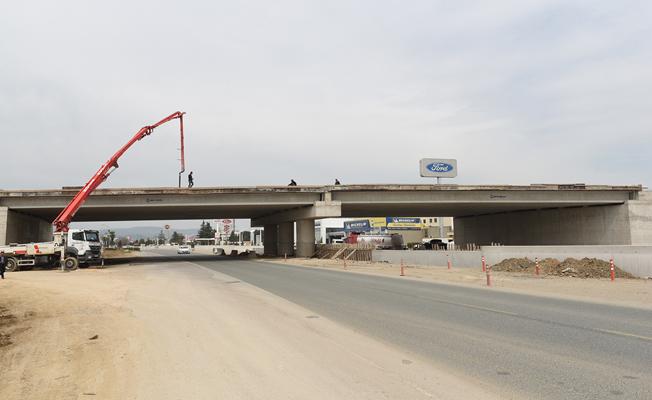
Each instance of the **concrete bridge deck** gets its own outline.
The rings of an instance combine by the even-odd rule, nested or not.
[[[316,201],[341,202],[341,217],[352,217],[379,215],[407,216],[424,215],[467,216],[521,210],[618,204],[637,199],[642,186],[566,185],[531,185],[527,186],[499,185],[375,185],[369,185],[220,187],[192,188],[116,188],[100,189],[94,192],[74,218],[78,221],[148,220],[167,219],[236,218],[260,218],[291,209],[313,206]],[[25,214],[51,221],[77,192],[77,188],[49,190],[22,190],[0,191],[0,205]]]

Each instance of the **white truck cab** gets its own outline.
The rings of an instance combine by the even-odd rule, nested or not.
[[[100,263],[102,256],[102,247],[98,231],[90,230],[84,230],[72,229],[68,231],[67,243],[68,251],[69,253],[74,248],[77,253],[77,258],[80,264],[85,264]]]
[[[54,240],[50,242],[19,244],[13,243],[7,246],[0,246],[0,251],[3,251],[7,259],[7,271],[16,271],[23,267],[40,266],[59,266],[64,253],[64,263],[66,269],[73,269],[80,265],[87,265],[102,262],[102,247],[98,231],[73,229],[65,233],[60,232],[54,233]],[[66,244],[64,249],[62,238],[65,234]]]

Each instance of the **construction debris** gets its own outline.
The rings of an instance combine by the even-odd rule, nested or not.
[[[553,258],[547,258],[539,261],[539,267],[542,275],[547,275],[566,276],[584,278],[610,278],[610,262],[594,258],[584,258],[582,259],[568,258],[562,262]],[[536,265],[535,261],[525,258],[509,258],[502,261],[492,267],[494,271],[510,272],[531,273],[535,272]],[[615,266],[615,278],[636,279],[636,277]]]
[[[355,261],[372,261],[372,252],[375,246],[368,244],[323,244],[316,246],[316,251],[314,255],[315,258],[324,259],[341,259]]]

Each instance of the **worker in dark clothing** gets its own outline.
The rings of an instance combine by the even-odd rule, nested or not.
[[[0,251],[0,275],[2,279],[6,279],[4,278],[4,274],[6,270],[7,257],[5,255],[3,251]]]
[[[191,171],[188,176],[188,188],[192,188],[194,185],[194,183],[193,172]]]
[[[290,186],[297,186],[297,183],[293,180],[295,179],[291,179],[291,182],[287,185]]]
[[[336,185],[340,185],[341,184],[339,180],[336,178],[335,181],[334,185],[335,184]]]

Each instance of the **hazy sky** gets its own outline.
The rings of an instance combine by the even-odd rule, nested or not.
[[[51,188],[83,184],[105,160],[140,128],[178,110],[186,111],[187,165],[195,174],[197,186],[286,184],[291,177],[304,184],[330,183],[337,176],[344,183],[433,182],[418,176],[418,160],[423,157],[458,158],[460,174],[457,183],[510,183],[573,182],[650,185],[652,140],[652,1],[354,1],[90,1],[6,1],[0,13],[0,132],[3,148],[0,160],[0,188]],[[178,129],[175,123],[160,128],[129,151],[105,186],[176,186]]]

